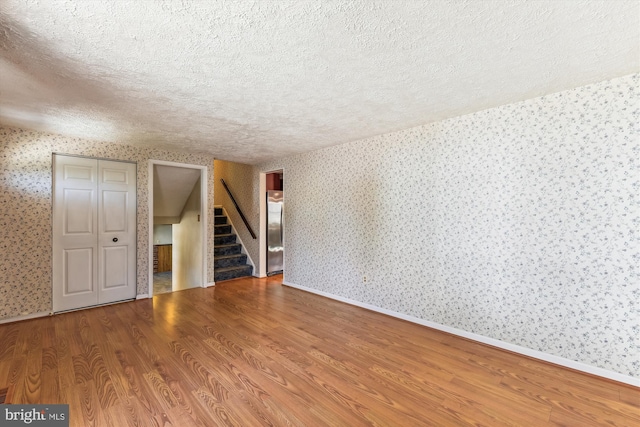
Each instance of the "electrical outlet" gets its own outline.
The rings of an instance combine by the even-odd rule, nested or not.
[[[367,276],[363,276],[363,280],[362,278],[363,283],[367,283],[368,281],[368,280]]]

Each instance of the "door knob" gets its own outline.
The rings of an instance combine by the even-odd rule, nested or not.
[[[116,237],[115,237],[111,240],[114,242],[118,242],[118,238]]]

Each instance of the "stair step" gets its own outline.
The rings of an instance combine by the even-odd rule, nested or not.
[[[214,281],[223,281],[252,275],[253,271],[253,267],[246,264],[247,260],[247,255],[242,253],[242,245],[236,242],[236,236],[232,231],[232,227],[221,208],[214,208]]]
[[[214,235],[229,234],[231,233],[232,229],[231,225],[229,224],[215,224],[214,227]]]
[[[235,243],[236,241],[236,235],[234,234],[222,234],[220,235],[214,235],[214,245],[222,245],[226,244]]]
[[[239,266],[220,268],[214,270],[214,281],[218,282],[219,281],[229,280],[241,277],[251,276],[253,268],[249,265],[245,265],[243,266]]]
[[[214,259],[214,269],[245,265],[247,260],[247,255],[241,253],[239,254],[216,256]]]
[[[241,253],[241,244],[237,243],[233,243],[229,244],[214,245],[214,256],[221,256],[228,255],[237,254]]]

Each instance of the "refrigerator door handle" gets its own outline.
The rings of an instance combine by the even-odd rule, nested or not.
[[[283,237],[283,210],[281,207],[280,212],[280,241],[282,246],[284,246]]]

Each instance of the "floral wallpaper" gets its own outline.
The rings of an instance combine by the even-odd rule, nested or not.
[[[259,223],[258,172],[285,169],[285,281],[635,377],[640,378],[640,239],[640,74],[635,74],[579,88],[251,167],[253,196],[250,222]],[[0,128],[0,319],[51,310],[51,152],[57,152],[138,162],[138,295],[147,293],[148,250],[147,159],[208,165],[210,201],[214,192],[212,159],[201,156],[95,142],[32,131]],[[208,275],[213,278],[213,233],[209,233]],[[248,247],[254,262],[259,263],[258,248]],[[209,226],[212,230],[213,205],[209,204]]]
[[[0,319],[51,311],[52,285],[51,279],[52,269],[51,239],[52,229],[52,152],[118,160],[136,161],[137,165],[137,254],[137,295],[148,294],[148,159],[208,166],[208,182],[209,199],[213,201],[213,158],[194,154],[137,148],[121,144],[99,142],[14,128],[0,127],[0,251]],[[208,235],[207,274],[211,282],[213,277],[213,232]],[[213,231],[213,203],[208,205],[208,228]]]
[[[636,74],[410,129],[262,164],[254,168],[254,182],[260,172],[283,168],[285,183],[285,281],[416,317],[634,377],[640,377],[640,75]]]

